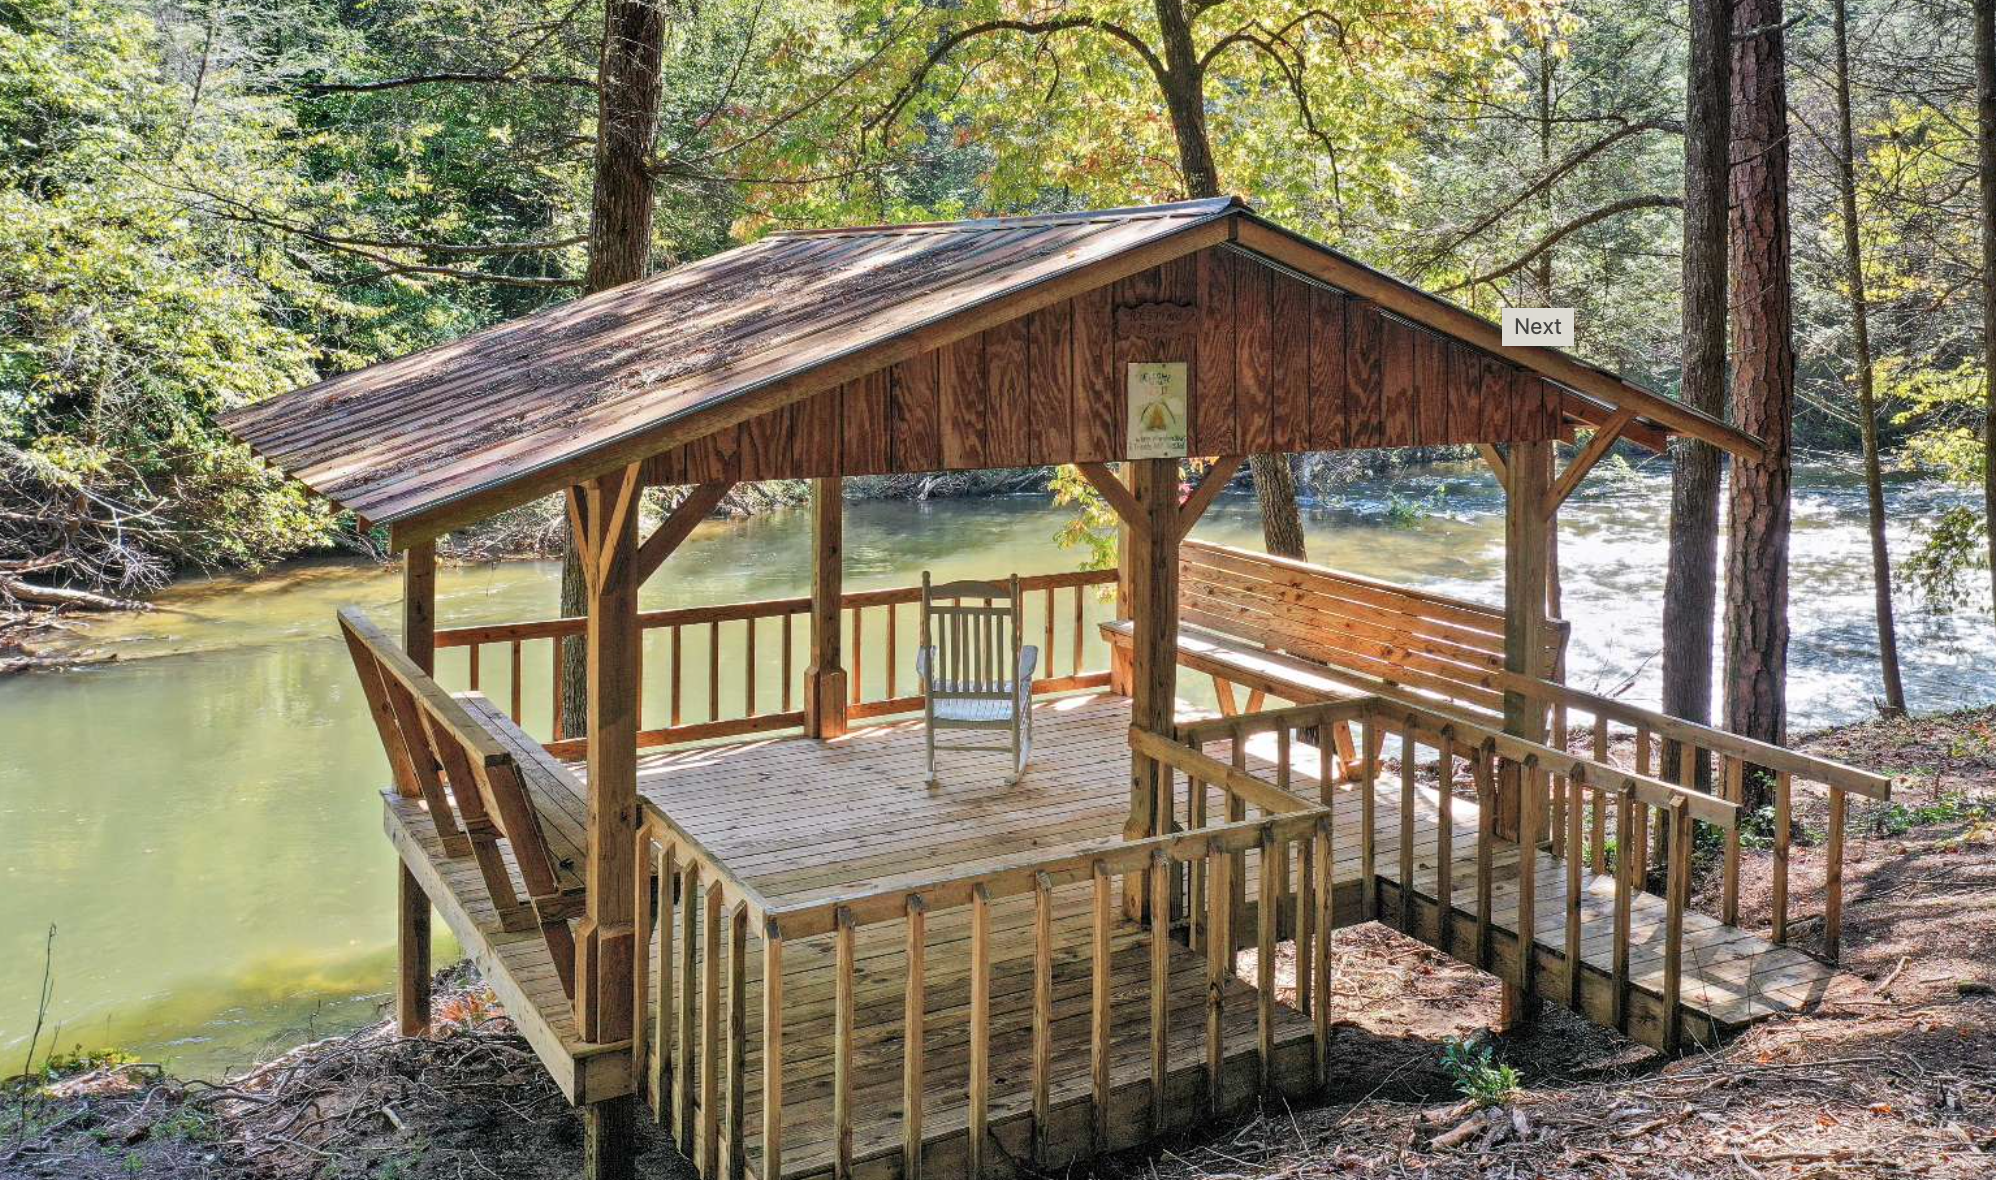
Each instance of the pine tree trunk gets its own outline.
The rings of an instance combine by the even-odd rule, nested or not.
[[[1792,330],[1787,120],[1782,0],[1738,0],[1734,14],[1731,245],[1733,286],[1738,295],[1733,331],[1735,366],[1732,389],[1738,427],[1764,440],[1764,454],[1733,463],[1726,556],[1726,727],[1748,737],[1779,744],[1785,737],[1785,674],[1789,631],[1787,615],[1791,468],[1791,435],[1795,364]],[[1750,775],[1746,803],[1750,810],[1765,805],[1771,789],[1765,775]]]
[[[1979,204],[1982,233],[1982,279],[1983,361],[1985,375],[1984,472],[1985,520],[1992,594],[1992,610],[1996,610],[1996,0],[1974,0],[1974,34],[1977,95]]]
[[[1154,0],[1164,50],[1165,76],[1159,79],[1172,123],[1188,197],[1197,199],[1223,195],[1204,118],[1204,77],[1181,0]],[[1250,468],[1260,507],[1265,547],[1270,554],[1303,560],[1307,557],[1294,473],[1286,454],[1257,454],[1250,456]]]
[[[655,184],[648,164],[659,111],[665,15],[663,0],[608,0],[599,67],[599,109],[590,233],[590,257],[584,285],[586,294],[602,291],[645,276],[650,260]],[[560,686],[564,737],[580,737],[586,730],[587,683],[584,644],[576,640],[565,643]],[[565,540],[560,613],[579,617],[587,610],[587,592],[572,535]]]
[[[1682,271],[1682,401],[1716,417],[1724,417],[1726,396],[1727,222],[1732,6],[1730,0],[1691,0],[1686,123]],[[1663,613],[1662,702],[1664,712],[1708,724],[1712,715],[1712,659],[1716,613],[1721,453],[1713,444],[1682,437],[1673,444],[1672,499]]]
[[[1869,310],[1857,216],[1856,169],[1848,45],[1847,0],[1833,0],[1833,26],[1838,114],[1838,165],[1846,278],[1851,310],[1854,356],[1865,467],[1876,618],[1882,681],[1885,693],[1885,712],[1889,715],[1904,715],[1906,703],[1898,655],[1882,478],[1874,372],[1869,333]]]

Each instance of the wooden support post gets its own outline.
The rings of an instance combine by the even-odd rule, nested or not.
[[[1158,735],[1173,733],[1177,662],[1178,548],[1177,462],[1168,458],[1131,461],[1131,487],[1139,512],[1129,531],[1128,573],[1130,618],[1133,622],[1131,662],[1132,726]],[[1125,838],[1137,839],[1164,834],[1172,818],[1159,812],[1160,781],[1171,772],[1151,758],[1132,753],[1129,816],[1125,826]],[[1144,890],[1126,889],[1126,906],[1133,917],[1142,912]]]
[[[635,1010],[634,977],[638,807],[636,788],[638,643],[636,563],[638,471],[634,466],[591,481],[579,491],[586,531],[583,547],[588,572],[589,602],[586,633],[587,673],[588,862],[585,871],[586,913],[577,930],[576,1023],[583,1040],[601,1044],[631,1037]]]
[[[813,539],[810,626],[810,660],[806,670],[804,704],[806,734],[813,737],[832,738],[842,736],[847,730],[847,678],[842,659],[841,627],[843,502],[840,478],[834,477],[815,478],[812,487],[812,519]]]
[[[585,1105],[580,1108],[584,1131],[584,1157],[582,1175],[586,1180],[632,1180],[636,1174],[636,1095],[628,1094],[623,1096]]]
[[[431,907],[428,897],[409,869],[398,861],[398,972],[396,1012],[399,1033],[407,1037],[425,1036],[429,1030],[431,998]],[[409,547],[404,556],[403,648],[413,661],[426,672],[434,672],[435,630],[435,543],[425,542]]]
[[[1512,443],[1506,459],[1505,667],[1513,673],[1536,677],[1546,629],[1548,519],[1545,512],[1551,463],[1551,443],[1541,441]],[[1533,831],[1522,831],[1523,793],[1528,787],[1519,764],[1506,760],[1499,778],[1494,824],[1496,836],[1519,842],[1539,840],[1536,818]],[[1536,742],[1547,740],[1545,707],[1520,693],[1506,693],[1504,700],[1504,732]],[[1500,1026],[1507,1029],[1532,1016],[1535,1006],[1512,981],[1504,985]],[[1530,946],[1530,931],[1519,931],[1521,948]],[[1545,809],[1531,808],[1537,818]]]

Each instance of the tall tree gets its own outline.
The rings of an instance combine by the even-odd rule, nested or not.
[[[1782,742],[1785,728],[1785,679],[1789,630],[1787,613],[1791,490],[1791,443],[1795,372],[1788,189],[1789,155],[1782,0],[1736,0],[1733,16],[1732,68],[1731,269],[1737,300],[1733,321],[1734,367],[1732,390],[1737,426],[1764,440],[1764,453],[1732,464],[1726,556],[1726,725],[1735,732],[1769,742]],[[1769,796],[1768,785],[1757,775],[1749,785],[1748,804],[1758,808]]]
[[[1726,398],[1727,222],[1732,56],[1732,0],[1690,0],[1684,149],[1685,176],[1682,264],[1682,401],[1709,414],[1723,417]],[[1699,722],[1710,722],[1717,574],[1721,453],[1710,442],[1680,437],[1673,446],[1672,498],[1663,615],[1663,708],[1669,713]]]
[[[967,0],[958,6],[885,2],[878,21],[903,44],[923,47],[911,57],[884,56],[882,72],[901,62],[901,82],[859,126],[875,144],[913,126],[928,136],[940,126],[968,139],[980,121],[995,131],[977,142],[993,159],[988,188],[1015,204],[1101,199],[1125,203],[1142,195],[1219,196],[1232,184],[1253,192],[1263,207],[1340,224],[1347,204],[1360,193],[1385,194],[1399,182],[1383,144],[1412,142],[1425,104],[1417,89],[1431,79],[1470,80],[1496,58],[1510,17],[1526,18],[1546,6],[1453,0],[1427,12],[1373,7],[1334,11],[1294,0],[1057,0],[1030,8],[994,0]],[[1258,455],[1251,460],[1269,551],[1303,557],[1304,543],[1291,468],[1282,456]]]
[[[1977,104],[1977,162],[1981,240],[1981,288],[1982,333],[1981,358],[1985,385],[1983,439],[1984,525],[1992,593],[1992,610],[1996,610],[1996,0],[1974,0],[1975,73]]]
[[[610,0],[606,3],[598,82],[598,118],[585,291],[600,292],[644,276],[650,263],[655,192],[651,155],[659,114],[665,18],[664,0]],[[581,736],[585,724],[587,683],[584,644],[577,638],[566,642],[563,661],[562,707],[564,736]],[[561,596],[562,614],[581,615],[587,608],[587,592],[575,539],[571,534],[565,542]]]
[[[1868,302],[1858,218],[1856,153],[1852,109],[1847,0],[1833,0],[1833,63],[1837,116],[1836,166],[1838,170],[1841,230],[1866,482],[1875,607],[1882,681],[1888,713],[1898,715],[1907,710],[1898,654],[1882,477],[1875,372],[1871,346]]]

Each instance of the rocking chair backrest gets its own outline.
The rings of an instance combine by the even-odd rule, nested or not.
[[[924,572],[920,644],[936,649],[932,677],[936,688],[950,694],[1003,694],[1017,672],[1022,642],[1021,611],[1022,600],[1016,574],[1004,582],[961,580],[935,585]]]

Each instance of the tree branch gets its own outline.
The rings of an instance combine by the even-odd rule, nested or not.
[[[586,77],[540,74],[515,74],[507,72],[473,72],[445,71],[360,82],[333,82],[307,83],[304,88],[307,94],[314,96],[377,92],[434,84],[517,85],[543,85],[596,90],[596,80]]]
[[[863,124],[863,130],[872,131],[892,122],[920,90],[928,75],[958,47],[969,41],[994,33],[1013,32],[1042,37],[1068,31],[1092,30],[1104,33],[1129,45],[1162,84],[1169,76],[1165,65],[1140,37],[1120,25],[1095,17],[1073,16],[1046,20],[997,19],[963,27],[942,37],[908,79],[879,112]]]
[[[1682,208],[1682,196],[1652,194],[1626,198],[1592,210],[1561,225],[1543,237],[1523,254],[1506,264],[1485,273],[1443,288],[1436,294],[1445,294],[1495,281],[1522,269],[1570,235],[1589,226],[1622,214],[1645,208]]]

